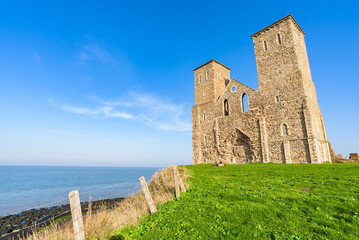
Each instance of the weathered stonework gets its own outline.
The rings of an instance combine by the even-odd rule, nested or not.
[[[253,89],[230,77],[230,69],[214,59],[194,69],[195,87],[195,104],[192,108],[192,126],[193,164],[221,162],[230,163],[264,162],[287,163],[316,163],[331,162],[331,154],[328,140],[325,132],[323,120],[317,101],[316,91],[312,79],[304,39],[304,33],[292,16],[289,15],[252,35],[255,53],[259,85],[258,89]],[[248,111],[244,111],[243,96],[246,95],[248,100]]]
[[[359,159],[359,153],[350,153],[350,155],[349,159],[351,160],[358,161]]]

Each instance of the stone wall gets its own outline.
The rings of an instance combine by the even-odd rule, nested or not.
[[[359,153],[350,153],[350,155],[349,159],[351,160],[358,161],[359,159]]]
[[[192,109],[193,153],[193,164],[218,162],[235,163],[258,162],[293,163],[319,163],[331,161],[331,152],[325,132],[323,119],[317,101],[314,84],[311,79],[309,64],[304,39],[304,33],[291,15],[290,15],[252,35],[256,59],[259,84],[259,89],[253,89],[230,77],[230,69],[215,60],[207,62],[194,70],[195,80],[195,104]],[[248,111],[244,111],[242,99],[245,94],[248,100]]]

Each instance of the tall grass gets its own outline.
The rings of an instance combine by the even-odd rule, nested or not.
[[[85,234],[87,239],[108,239],[124,226],[136,225],[140,222],[142,217],[149,214],[148,206],[142,191],[141,191],[131,196],[116,204],[113,208],[109,209],[104,206],[94,212],[90,202],[88,211],[84,219]],[[158,170],[152,177],[148,187],[154,202],[158,210],[161,210],[161,205],[174,199],[174,184],[172,167],[168,167],[170,168]],[[73,227],[71,221],[71,217],[58,221],[54,221],[52,225],[40,231],[34,230],[33,234],[29,238],[23,237],[20,239],[43,240],[66,239],[74,239]],[[185,168],[179,168],[179,170],[186,186],[188,189],[188,181],[185,180],[188,176]]]

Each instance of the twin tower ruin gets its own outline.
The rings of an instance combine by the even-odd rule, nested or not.
[[[319,108],[314,84],[312,80],[304,38],[304,32],[292,16],[289,15],[252,35],[254,46],[259,85],[258,89],[253,89],[230,77],[230,69],[216,60],[212,60],[194,69],[195,87],[195,104],[192,109],[193,164],[222,162],[227,163],[267,162],[282,163],[318,163],[331,162],[329,142],[326,135],[322,116]]]

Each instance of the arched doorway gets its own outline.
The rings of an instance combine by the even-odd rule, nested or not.
[[[244,163],[251,162],[253,157],[253,153],[250,146],[250,139],[248,136],[238,129],[236,129],[228,136],[227,141],[227,147],[228,151],[227,152],[230,162],[235,163]]]

